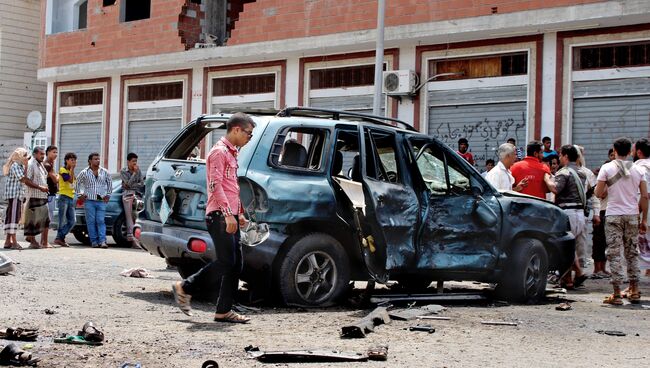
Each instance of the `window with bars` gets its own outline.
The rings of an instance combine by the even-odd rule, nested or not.
[[[155,101],[162,100],[181,99],[183,96],[183,82],[174,82],[172,83],[167,83],[153,84],[129,86],[128,91],[128,102]]]
[[[275,92],[275,74],[262,74],[260,75],[255,75],[241,76],[217,78],[213,79],[212,94],[214,96],[222,96],[243,95],[252,94],[271,93]]]
[[[634,43],[596,46],[590,46],[577,48],[574,54],[573,66],[574,70],[584,70],[623,67],[640,66],[645,66],[650,65],[650,41]]]
[[[91,90],[76,91],[64,92],[60,93],[60,99],[61,101],[60,106],[64,107],[79,106],[94,105],[98,105],[103,103],[103,93],[102,89],[95,89]]]
[[[528,73],[528,52],[517,53],[494,56],[456,59],[434,60],[429,60],[429,78],[437,74],[450,73],[458,73],[458,75],[442,76],[435,80],[451,80],[480,78],[525,75]]]
[[[368,86],[374,85],[374,65],[361,65],[359,66],[351,66],[345,67],[310,70],[310,89],[316,89],[340,88],[347,87]],[[386,66],[384,63],[384,70],[386,70]]]

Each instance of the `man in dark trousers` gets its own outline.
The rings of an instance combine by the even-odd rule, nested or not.
[[[241,246],[239,242],[239,227],[246,223],[239,195],[240,193],[237,178],[237,160],[238,150],[250,141],[255,124],[249,116],[243,113],[234,113],[226,123],[227,133],[212,148],[206,161],[207,186],[208,202],[206,212],[206,224],[216,251],[216,259],[191,276],[181,282],[173,284],[172,289],[177,303],[182,312],[192,316],[190,302],[191,296],[199,291],[202,285],[208,284],[215,274],[219,287],[219,293],[214,320],[219,322],[246,323],[251,319],[232,311],[234,295],[238,288],[240,274],[243,266]]]

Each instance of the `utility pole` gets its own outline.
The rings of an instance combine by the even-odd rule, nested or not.
[[[384,48],[384,31],[385,9],[385,0],[378,0],[377,30],[376,53],[374,87],[373,110],[373,115],[381,115],[382,83]]]

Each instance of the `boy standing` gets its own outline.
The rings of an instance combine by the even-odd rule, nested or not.
[[[58,212],[58,229],[56,238],[53,243],[64,247],[70,247],[65,240],[66,236],[74,226],[75,222],[75,217],[74,188],[76,181],[75,171],[77,157],[75,153],[65,153],[64,164],[59,170],[59,195],[57,200]]]
[[[121,176],[123,192],[122,198],[127,230],[127,239],[131,244],[132,248],[140,248],[133,238],[134,219],[132,210],[136,192],[141,192],[144,185],[144,180],[138,165],[138,155],[132,152],[127,155],[127,167],[121,169],[120,176]]]

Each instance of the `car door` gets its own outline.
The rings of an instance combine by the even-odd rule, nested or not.
[[[362,240],[362,255],[367,266],[374,278],[381,282],[387,281],[391,270],[412,267],[416,260],[415,238],[419,220],[420,205],[416,194],[409,181],[403,155],[401,138],[395,131],[359,126],[360,145],[360,168],[365,206],[365,214],[361,222]]]
[[[431,139],[410,139],[415,160],[414,170],[419,174],[420,185],[416,185],[422,192],[422,197],[427,199],[422,214],[422,223],[419,230],[417,268],[440,271],[463,272],[483,272],[491,270],[496,265],[501,228],[501,211],[499,203],[490,187],[481,179],[479,174],[448,148]]]

